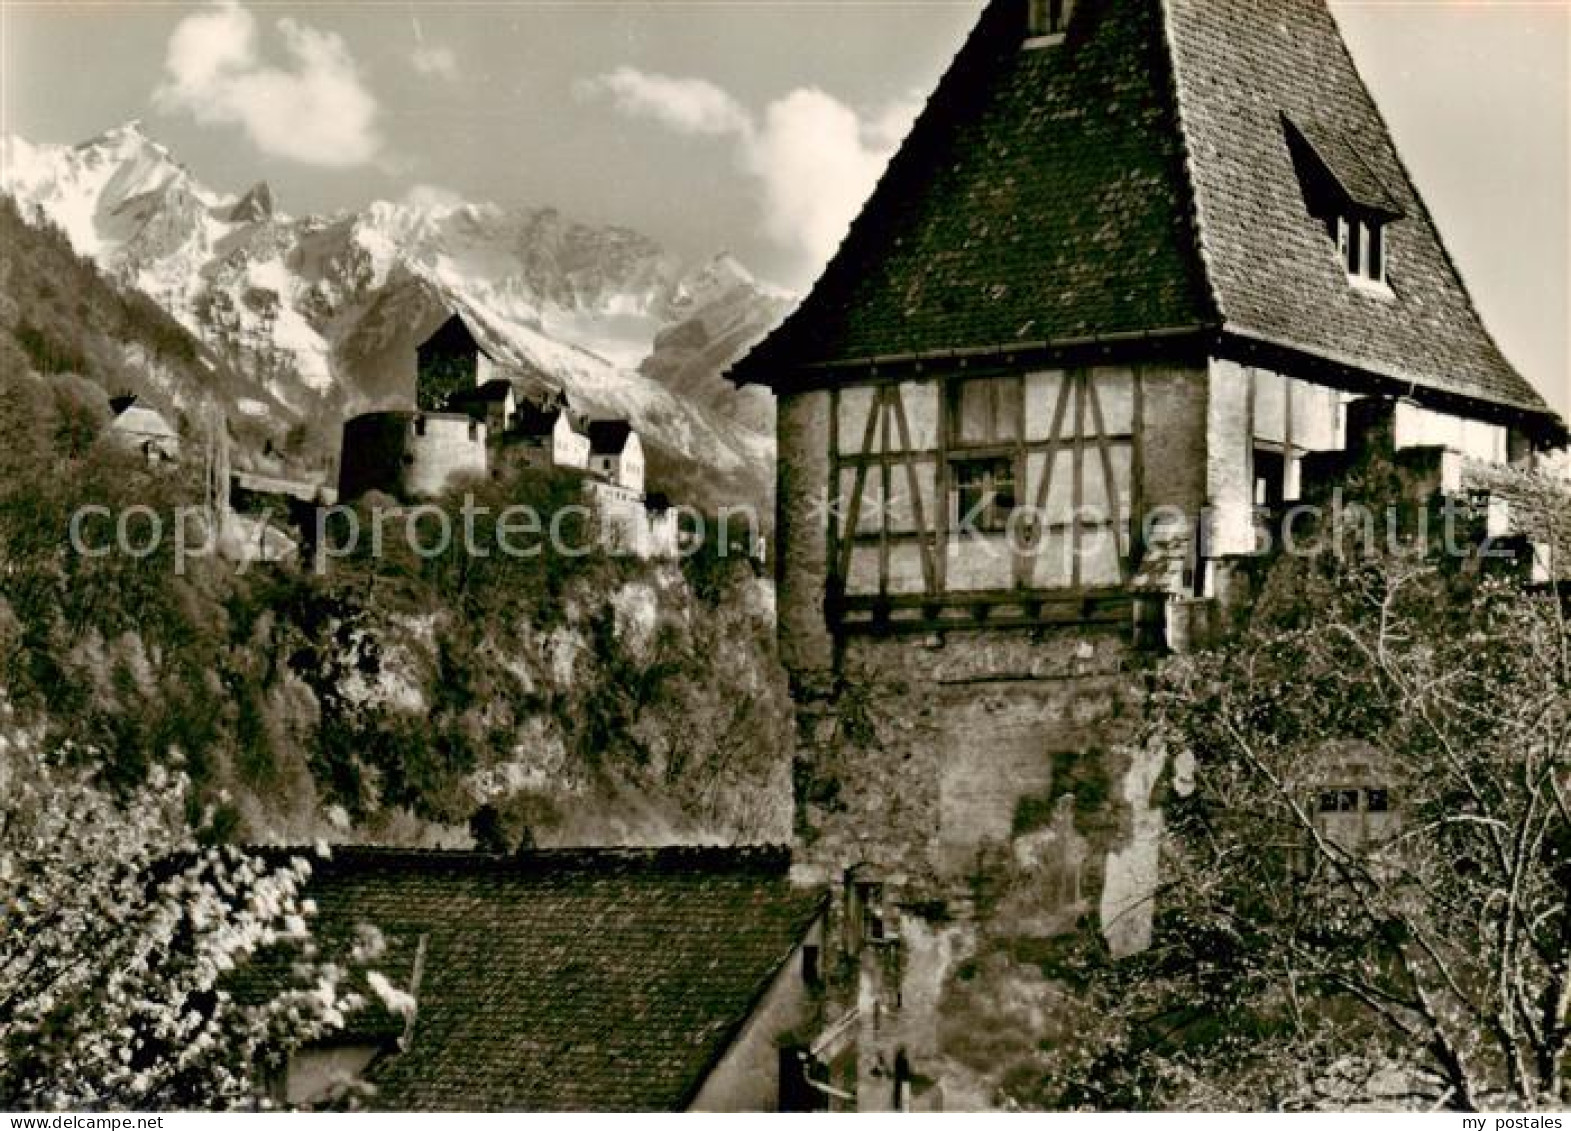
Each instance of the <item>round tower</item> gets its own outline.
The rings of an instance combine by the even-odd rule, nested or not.
[[[486,426],[466,414],[395,410],[362,414],[345,422],[340,460],[339,497],[347,502],[375,489],[403,498],[439,496],[462,476],[485,476],[489,469],[486,445]]]

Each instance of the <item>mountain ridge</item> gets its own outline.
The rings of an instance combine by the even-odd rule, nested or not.
[[[716,501],[767,501],[774,407],[762,390],[733,390],[719,372],[775,325],[792,303],[789,295],[761,283],[727,251],[690,264],[629,227],[579,224],[554,207],[504,207],[496,204],[372,202],[361,208],[298,217],[285,212],[264,180],[235,195],[212,190],[134,120],[75,146],[33,143],[14,135],[0,138],[0,190],[14,198],[24,216],[45,218],[116,282],[149,295],[257,389],[232,401],[231,412],[280,430],[305,427],[323,452],[337,450],[337,422],[348,414],[405,402],[412,393],[414,346],[451,312],[463,313],[497,356],[544,387],[564,389],[590,415],[629,417],[671,464],[691,464],[683,480],[708,484]]]

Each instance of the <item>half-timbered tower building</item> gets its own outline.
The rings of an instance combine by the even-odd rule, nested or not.
[[[986,911],[989,931],[1042,937],[1093,924],[1117,951],[1143,945],[1160,820],[1150,801],[1162,767],[1130,742],[1141,706],[1132,676],[1143,647],[1180,647],[1233,592],[1256,543],[1256,508],[1298,499],[1371,420],[1384,421],[1395,448],[1439,451],[1450,468],[1531,466],[1540,451],[1564,443],[1564,426],[1491,339],[1322,0],[992,0],[810,296],[732,375],[773,389],[778,399],[778,591],[781,652],[792,676],[801,736],[795,775],[800,872],[848,884],[844,937],[863,952],[860,1020],[835,1032],[859,1032],[858,1105],[922,1104],[948,1057],[935,1015]],[[828,1064],[848,1042],[824,1040],[814,1054]]]

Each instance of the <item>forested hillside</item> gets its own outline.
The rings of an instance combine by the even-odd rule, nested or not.
[[[184,332],[146,300],[119,294],[47,233],[31,238],[9,204],[0,204],[7,253],[0,271],[0,603],[0,690],[22,720],[46,726],[50,742],[104,761],[113,782],[138,783],[155,764],[182,762],[228,836],[283,840],[310,838],[467,843],[473,828],[487,844],[783,838],[788,829],[787,696],[772,654],[772,593],[747,560],[655,564],[607,557],[477,558],[461,550],[424,562],[406,552],[342,561],[322,575],[295,565],[239,566],[216,557],[186,563],[179,574],[169,540],[148,556],[83,556],[68,546],[69,519],[82,505],[153,508],[169,533],[175,508],[203,502],[199,455],[181,468],[152,468],[106,440],[107,390],[161,391],[177,383],[225,379]],[[577,486],[528,473],[482,486],[483,502],[528,502],[544,512],[578,497]],[[98,543],[114,530],[110,519],[95,519]]]
[[[86,378],[110,395],[133,393],[167,413],[171,421],[187,431],[195,425],[203,406],[229,404],[241,397],[257,397],[256,387],[219,360],[150,297],[111,285],[91,262],[76,256],[64,234],[37,217],[29,224],[10,197],[0,196],[0,372],[10,375],[31,371],[41,374],[75,374]],[[270,428],[264,417],[230,421],[242,451],[260,450],[270,441],[285,443],[285,430]],[[322,452],[313,457],[322,464]]]

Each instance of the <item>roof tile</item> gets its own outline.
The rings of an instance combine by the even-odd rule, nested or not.
[[[1023,0],[992,0],[814,290],[780,328],[732,370],[734,379],[784,386],[805,368],[896,356],[978,351],[1204,328],[1330,362],[1333,367],[1556,418],[1506,359],[1484,327],[1322,0],[1080,0],[1062,45],[1023,50]],[[1389,295],[1351,285],[1320,221],[1311,215],[1294,166],[1284,116],[1298,123],[1347,194],[1397,218],[1386,226]]]
[[[785,849],[552,850],[505,856],[338,847],[330,862],[317,864],[309,892],[319,905],[320,932],[347,932],[362,920],[376,925],[389,940],[389,977],[405,986],[413,946],[422,934],[428,942],[411,1047],[374,1065],[375,1107],[393,1110],[670,1110],[685,1106],[773,976],[794,950],[821,909],[822,892],[791,886]]]

